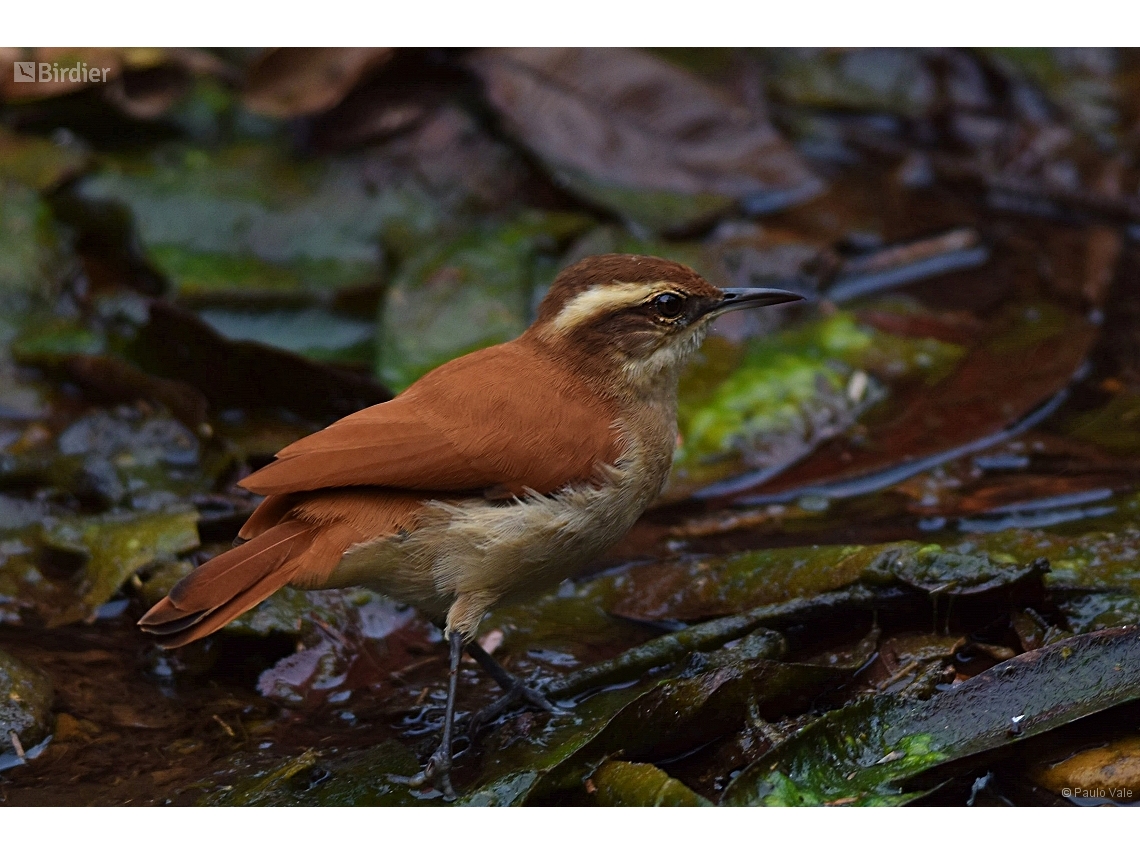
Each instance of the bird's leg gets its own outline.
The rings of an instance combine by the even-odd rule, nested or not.
[[[450,633],[450,655],[449,678],[442,739],[440,746],[432,755],[422,771],[408,779],[408,784],[415,789],[429,783],[438,788],[447,800],[455,800],[456,794],[450,779],[450,773],[452,766],[452,740],[459,667],[463,649],[463,634],[453,629]]]
[[[476,643],[469,643],[466,648],[468,653],[504,690],[503,696],[474,715],[469,726],[469,733],[473,734],[485,724],[491,721],[522,700],[534,707],[552,713],[557,711],[540,690],[527,686],[523,680],[511,674],[496,661],[494,657]]]

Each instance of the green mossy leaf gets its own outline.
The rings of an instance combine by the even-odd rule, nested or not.
[[[106,348],[104,337],[77,319],[54,317],[26,324],[11,344],[12,357],[19,363],[52,369],[61,367],[69,357],[80,355],[93,355],[102,354]]]
[[[712,193],[689,194],[641,187],[624,186],[594,178],[583,172],[566,168],[554,168],[555,178],[577,195],[603,208],[616,212],[624,221],[657,234],[665,233],[696,224],[706,223],[734,209],[737,205],[737,200],[729,196]]]
[[[689,620],[742,613],[746,610],[824,594],[858,584],[882,587],[899,584],[933,594],[960,596],[1006,587],[1043,571],[1034,565],[1035,558],[1017,561],[1002,551],[962,550],[907,541],[869,546],[826,546],[760,550],[713,558],[693,558],[631,568],[628,574],[612,580],[616,596],[611,608],[615,614],[646,620],[674,619]]]
[[[590,778],[596,788],[594,799],[599,806],[648,807],[689,807],[710,806],[711,802],[695,793],[679,781],[653,765],[618,761],[610,761],[603,764]]]
[[[53,691],[49,679],[37,670],[26,665],[4,651],[0,649],[0,756],[12,749],[10,734],[14,733],[24,749],[29,749],[42,740],[50,731]]]
[[[1094,532],[1074,536],[1032,529],[1012,529],[994,534],[973,536],[965,542],[973,547],[1003,554],[1014,560],[1023,560],[1026,556],[1042,557],[1050,563],[1050,571],[1044,579],[1072,631],[1081,632],[1140,623],[1140,532],[1129,522],[1110,531]],[[1140,495],[1126,496],[1118,502],[1116,517],[1125,520],[1135,519],[1140,510]]]
[[[298,756],[280,761],[268,768],[245,772],[245,777],[237,783],[214,789],[199,802],[207,806],[317,806],[323,807],[382,806],[412,806],[426,804],[413,794],[403,780],[419,771],[419,763],[413,752],[401,742],[388,740],[372,748],[341,753],[310,750]]]
[[[381,275],[380,234],[397,224],[420,235],[434,229],[437,222],[428,196],[411,185],[373,188],[362,178],[362,163],[353,159],[306,163],[291,161],[267,143],[247,142],[212,150],[183,146],[159,149],[144,159],[122,156],[106,161],[106,169],[83,180],[77,190],[86,201],[112,201],[127,205],[150,261],[171,281],[179,295],[201,297],[231,294],[242,298],[327,295],[339,289],[375,282]]]
[[[1080,718],[1140,698],[1140,629],[1112,629],[1072,638],[1012,658],[921,703],[898,696],[875,696],[826,714],[747,767],[726,790],[722,803],[733,805],[904,804],[927,791],[935,768],[1036,736]]]
[[[191,509],[171,510],[147,514],[111,514],[93,518],[77,519],[62,522],[43,534],[44,544],[55,549],[86,557],[79,601],[49,621],[51,627],[90,617],[98,607],[108,601],[128,578],[150,563],[163,558],[170,558],[198,547],[197,511]]]
[[[0,316],[5,322],[15,318],[15,310],[26,309],[34,302],[43,304],[52,293],[66,262],[64,237],[52,219],[50,211],[37,193],[29,187],[0,178],[0,308],[4,309]],[[5,324],[0,326],[0,333],[4,331]]]
[[[839,312],[794,328],[740,345],[712,338],[682,380],[678,422],[683,445],[676,451],[670,494],[675,495],[745,471],[778,468],[804,455],[819,443],[850,427],[871,405],[883,399],[887,390],[873,375],[902,379],[942,377],[963,355],[963,348],[931,339],[908,339],[876,332],[860,325],[851,313]],[[862,391],[854,394],[851,380],[857,371],[863,373]]]
[[[400,390],[431,369],[465,353],[514,338],[529,325],[538,288],[554,278],[559,247],[592,222],[581,215],[528,212],[503,225],[480,227],[448,243],[427,248],[406,261],[387,292],[381,313],[378,374],[389,385]]]
[[[41,192],[51,190],[83,170],[90,161],[90,157],[77,147],[64,145],[38,137],[15,134],[4,128],[0,128],[0,180],[7,179]]]
[[[895,48],[873,48],[847,51],[807,50],[784,50],[768,52],[770,84],[781,99],[800,105],[833,109],[883,111],[911,117],[923,116],[934,107],[938,86],[927,67],[920,51]]]
[[[1103,407],[1069,417],[1066,421],[1065,431],[1072,437],[1097,445],[1112,454],[1124,457],[1140,455],[1140,395],[1129,393],[1121,393],[1113,396]]]

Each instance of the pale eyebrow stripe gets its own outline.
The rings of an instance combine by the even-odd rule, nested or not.
[[[617,282],[607,285],[595,285],[577,295],[564,306],[552,322],[553,328],[559,331],[565,331],[579,325],[600,314],[638,305],[654,294],[670,287],[664,282],[640,283],[626,283]]]

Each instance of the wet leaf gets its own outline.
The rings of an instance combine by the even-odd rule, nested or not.
[[[919,118],[933,108],[938,92],[938,82],[928,67],[922,51],[893,48],[874,49],[834,50],[806,49],[768,52],[767,56],[771,70],[771,86],[780,99],[804,105],[855,110],[886,111]]]
[[[962,355],[961,348],[930,338],[902,338],[873,332],[848,313],[842,312],[739,346],[715,339],[708,342],[682,380],[678,422],[683,444],[677,452],[667,497],[680,497],[695,488],[730,479],[714,488],[714,492],[738,490],[749,484],[761,483],[849,428],[870,408],[888,394],[876,374],[897,382],[944,376]]]
[[[508,129],[541,159],[554,176],[576,193],[643,226],[664,232],[702,221],[739,203],[754,211],[779,209],[819,192],[821,184],[795,152],[777,134],[760,110],[747,107],[669,63],[638,51],[619,49],[501,49],[481,51],[467,60],[482,80],[489,100],[501,114]]]
[[[1137,571],[1137,558],[1140,554],[1140,533],[1129,523],[1116,530],[1071,536],[1028,529],[1017,529],[972,537],[969,543],[1004,554],[1016,561],[1030,554],[1043,557],[1050,562],[1051,571],[1046,577],[1046,584],[1053,592],[1071,630],[1081,632],[1140,623],[1140,575]],[[1135,495],[1120,502],[1120,515],[1126,519],[1134,518],[1140,503]]]
[[[1034,782],[1058,794],[1081,794],[1098,792],[1125,801],[1132,801],[1140,791],[1140,736],[1124,736],[1105,745],[1080,751],[1061,761],[1049,764],[1035,764],[1029,773]]]
[[[386,294],[380,322],[378,375],[397,390],[405,387],[428,370],[465,353],[514,338],[529,325],[539,286],[554,279],[558,247],[590,224],[590,219],[578,215],[529,212],[506,224],[480,228],[449,243],[428,248],[405,263]]]
[[[218,333],[196,314],[158,300],[150,302],[148,321],[139,331],[133,355],[141,365],[159,375],[183,382],[201,390],[211,405],[218,410],[231,408],[256,409],[282,408],[304,416],[328,422],[392,397],[389,390],[367,377],[335,367],[323,365],[295,354],[249,341],[233,341]]]
[[[1081,366],[1095,338],[1095,328],[1086,319],[1049,305],[1011,307],[993,320],[981,343],[969,351],[950,376],[934,385],[917,389],[892,415],[856,436],[834,439],[819,448],[811,457],[768,480],[748,502],[772,502],[808,493],[831,497],[851,496],[881,488],[970,451],[977,451],[1008,437],[1004,431],[1065,388]]]
[[[199,317],[220,334],[232,340],[254,342],[292,352],[317,361],[367,366],[374,362],[375,322],[370,318],[366,319],[320,307],[288,308],[255,311],[217,307],[200,310]]]
[[[267,768],[251,771],[243,770],[246,777],[238,783],[217,787],[200,801],[202,805],[225,806],[410,806],[420,803],[410,792],[406,784],[392,778],[406,777],[419,771],[419,764],[414,754],[403,743],[387,740],[374,748],[337,755],[332,752],[309,750],[298,756],[283,760]]]
[[[1100,408],[1068,418],[1067,432],[1070,436],[1090,442],[1115,455],[1134,457],[1140,455],[1140,395],[1124,392],[1113,396]]]
[[[563,790],[572,790],[606,758],[619,753],[637,757],[651,752],[675,757],[718,737],[738,726],[752,711],[775,716],[802,708],[809,700],[850,674],[850,670],[775,662],[761,658],[772,653],[767,634],[758,634],[758,645],[748,640],[705,656],[694,655],[686,667],[666,676],[651,676],[639,685],[597,693],[549,720],[540,733],[529,733],[523,745],[511,740],[487,756],[480,781],[468,804],[516,804],[541,800]]]
[[[11,754],[17,755],[14,759],[19,762],[19,754],[40,742],[50,732],[53,691],[51,683],[45,675],[18,660],[0,649],[0,769],[4,769]]]
[[[90,162],[88,154],[76,146],[68,146],[44,138],[18,135],[0,127],[0,178],[16,182],[42,192],[51,190],[82,172]]]
[[[44,534],[44,543],[52,548],[82,556],[85,560],[78,601],[71,607],[49,617],[48,626],[59,626],[78,620],[90,618],[97,608],[109,600],[126,580],[148,564],[158,559],[172,557],[197,547],[199,543],[197,527],[197,511],[175,509],[151,514],[113,514],[92,518],[62,522]]]
[[[394,52],[391,48],[278,48],[267,51],[248,69],[244,95],[245,106],[256,112],[277,118],[289,118],[322,112],[337,105],[365,75],[388,61]]]
[[[246,300],[294,295],[312,299],[340,289],[374,283],[381,276],[379,234],[395,222],[420,233],[436,217],[425,194],[410,180],[377,186],[368,176],[368,166],[360,157],[308,165],[291,162],[270,146],[246,142],[217,150],[178,146],[142,159],[120,158],[78,184],[78,195],[88,203],[114,201],[128,206],[148,258],[181,295],[204,299],[232,293]]]
[[[322,763],[322,770],[327,770],[328,778],[313,786],[311,793],[294,800],[281,799],[281,805],[306,804],[329,807],[342,806],[416,806],[425,804],[407,787],[406,778],[421,771],[420,761],[404,743],[388,740],[373,748],[345,754],[338,758]]]
[[[11,323],[31,306],[33,297],[43,298],[53,293],[66,261],[63,238],[46,205],[35,191],[21,184],[0,179],[0,300],[4,310],[0,318],[0,341],[11,337]]]
[[[533,794],[539,793],[548,785],[547,778],[551,772],[594,738],[616,714],[630,702],[650,690],[642,685],[596,694],[564,715],[555,716],[538,732],[527,733],[525,739],[515,739],[488,752],[480,778],[461,799],[460,804],[476,806],[502,806],[522,804]]]
[[[655,668],[679,663],[692,654],[715,649],[750,632],[747,641],[750,658],[781,658],[786,652],[786,645],[782,637],[777,633],[754,629],[754,622],[750,616],[743,619],[724,619],[712,621],[662,636],[628,650],[616,657],[579,669],[548,685],[546,691],[550,698],[565,698],[608,684],[618,684],[628,679],[637,678]]]
[[[901,542],[869,546],[822,546],[753,551],[725,557],[682,560],[637,566],[613,582],[618,594],[610,609],[617,615],[647,620],[673,619],[690,620],[728,614],[743,616],[744,611],[806,598],[858,584],[887,587],[900,584],[935,595],[966,596],[992,591],[1040,576],[1046,568],[1034,565],[1035,557],[1019,562],[1000,552],[945,549],[939,545]]]
[[[855,804],[903,804],[913,799],[931,785],[912,783],[923,772],[922,782],[936,781],[938,768],[954,761],[959,769],[968,758],[1034,737],[1082,717],[1140,697],[1140,632],[1134,628],[1103,631],[1069,639],[1010,659],[919,704],[896,697],[875,696],[826,715],[745,769],[726,790],[723,802],[730,805]]]
[[[695,793],[683,784],[656,767],[649,764],[607,761],[588,779],[596,789],[593,797],[600,806],[653,807],[661,806],[676,807],[710,806],[710,802]]]
[[[750,716],[774,719],[800,712],[826,690],[842,683],[863,664],[850,668],[779,662],[754,657],[747,640],[705,656],[695,655],[680,673],[663,681],[623,709],[573,759],[581,766],[592,758],[620,753],[633,758],[651,755],[666,759],[683,755],[740,728]],[[761,649],[761,657],[771,653]]]

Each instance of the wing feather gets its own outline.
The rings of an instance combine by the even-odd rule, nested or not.
[[[455,492],[497,490],[517,495],[528,489],[543,493],[595,478],[599,463],[614,464],[620,452],[614,406],[571,378],[566,371],[517,341],[470,354],[431,372],[394,400],[367,408],[283,449],[272,463],[240,482],[246,489],[265,495],[353,486]]]

